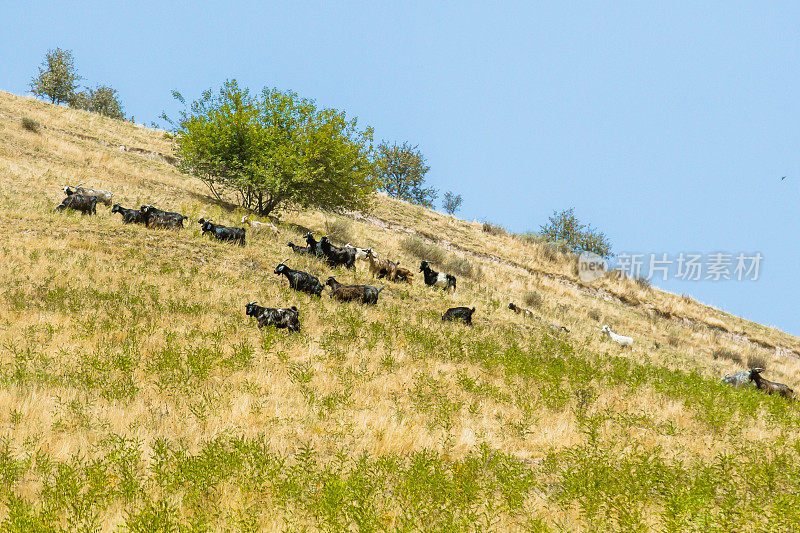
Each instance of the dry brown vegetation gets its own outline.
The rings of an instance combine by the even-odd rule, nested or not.
[[[372,212],[345,218],[315,211],[285,213],[279,236],[249,236],[245,249],[205,239],[195,221],[202,216],[234,226],[244,214],[210,200],[200,182],[180,173],[160,155],[172,153],[168,135],[131,124],[0,92],[0,403],[0,493],[3,530],[181,531],[330,530],[577,530],[760,530],[798,518],[800,423],[796,405],[752,391],[722,387],[718,378],[755,360],[767,368],[769,378],[800,389],[799,339],[639,283],[609,277],[587,287],[576,280],[574,259],[540,244],[378,195]],[[291,291],[272,269],[283,260],[324,280],[333,273],[341,283],[363,283],[370,278],[364,262],[354,271],[329,269],[321,260],[292,254],[285,242],[303,240],[297,227],[326,232],[396,260],[416,273],[420,258],[437,259],[436,270],[458,269],[458,290],[453,294],[425,287],[418,274],[412,286],[387,284],[376,307],[347,304]],[[102,207],[95,218],[55,213],[64,184],[80,184],[110,190],[125,208],[149,203],[191,216],[185,230],[167,232],[126,225]],[[301,333],[258,329],[243,308],[252,299],[263,305],[300,308]],[[440,323],[443,310],[460,305],[477,307],[473,328]],[[637,342],[625,353],[599,335],[600,320]],[[506,309],[509,301],[528,303],[542,321],[529,320]],[[21,125],[23,116],[41,125],[37,134]],[[569,335],[553,333],[548,322],[569,327]]]

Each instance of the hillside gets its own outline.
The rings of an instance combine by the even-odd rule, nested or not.
[[[313,211],[282,213],[280,235],[250,235],[244,249],[203,238],[196,220],[202,216],[232,226],[245,214],[209,198],[201,182],[176,171],[165,132],[0,92],[0,382],[0,502],[2,531],[519,530],[792,530],[800,515],[800,418],[797,404],[750,389],[735,390],[718,382],[722,375],[759,364],[768,378],[800,389],[800,339],[680,297],[625,280],[606,279],[587,285],[576,280],[574,260],[543,245],[378,195],[371,213],[340,216]],[[281,260],[324,279],[371,283],[367,268],[330,270],[322,261],[293,254],[285,243],[302,241],[303,227],[380,252],[415,272],[413,285],[388,283],[374,308],[295,293],[272,271]],[[103,205],[95,218],[54,212],[65,184],[110,189],[125,208],[147,203],[189,215],[185,230],[165,231],[124,224]],[[263,305],[300,308],[301,333],[259,328],[243,309],[253,299]],[[420,256],[435,260],[437,269],[457,272],[458,288],[454,295],[424,287],[418,268]],[[474,328],[440,322],[443,310],[456,305],[475,306]],[[637,341],[626,351],[600,336],[603,323]],[[527,319],[508,310],[509,301],[529,307],[542,319]],[[40,124],[38,133],[22,127],[24,116]],[[549,323],[570,329],[557,333]]]

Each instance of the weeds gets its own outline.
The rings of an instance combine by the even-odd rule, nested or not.
[[[21,120],[22,127],[27,130],[39,134],[41,126],[39,122],[29,117],[23,117]]]

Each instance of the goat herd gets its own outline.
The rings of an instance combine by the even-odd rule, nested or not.
[[[373,278],[385,278],[392,282],[412,283],[413,273],[391,260],[379,257],[371,248],[363,249],[347,244],[342,247],[334,246],[325,235],[318,242],[310,232],[305,238],[307,246],[300,246],[291,242],[287,244],[295,253],[323,258],[331,267],[344,266],[349,269],[354,268],[357,259],[367,261]],[[291,289],[320,297],[325,286],[330,287],[330,296],[341,301],[357,301],[371,305],[376,304],[383,288],[370,285],[343,285],[331,276],[322,284],[316,276],[303,271],[290,268],[284,259],[274,270],[274,274],[286,276]],[[136,223],[152,228],[179,229],[188,217],[174,212],[163,211],[151,205],[142,205],[139,210],[124,208],[114,203],[110,212],[121,214],[123,224]],[[63,189],[67,196],[56,208],[57,212],[66,209],[78,211],[83,215],[95,214],[98,201],[111,207],[113,194],[105,190],[68,186]],[[245,307],[246,315],[256,319],[259,328],[269,325],[294,331],[300,330],[299,311],[295,306],[288,308],[267,308],[250,301]],[[762,368],[754,368],[722,377],[723,383],[739,387],[752,383],[767,394],[777,394],[790,399],[794,399],[794,392],[786,385],[769,381],[761,376]],[[198,220],[203,234],[208,233],[218,240],[245,245],[245,228],[218,225],[204,218]],[[419,266],[425,285],[456,291],[456,279],[453,275],[433,270],[424,259]],[[471,326],[475,307],[452,307],[443,314],[442,321],[460,321]],[[633,346],[633,338],[615,333],[605,324],[600,330],[607,338],[624,348]],[[251,220],[245,215],[240,223],[250,226],[253,232],[270,231],[277,236],[278,228],[272,224]],[[539,320],[533,312],[510,303],[508,308],[516,313]],[[570,332],[567,328],[553,324],[547,324],[556,331]]]

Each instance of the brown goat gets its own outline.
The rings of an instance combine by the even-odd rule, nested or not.
[[[411,284],[413,280],[413,273],[407,269],[399,266],[399,262],[395,263],[388,261],[390,268],[388,278],[390,281],[397,282],[405,282]]]
[[[380,278],[389,274],[390,270],[390,264],[391,262],[386,259],[379,259],[372,249],[367,249],[367,258],[369,262],[369,269],[373,278],[377,277]]]
[[[518,314],[522,314],[526,316],[527,317],[534,317],[533,312],[527,309],[519,307],[512,302],[512,303],[509,304],[508,308]]]
[[[793,399],[794,395],[793,390],[784,384],[769,381],[759,374],[765,370],[762,368],[754,368],[750,370],[749,379],[754,382],[757,388],[763,391],[767,394],[777,394],[789,399]]]
[[[384,287],[377,288],[369,285],[344,285],[338,282],[331,275],[326,282],[326,285],[330,286],[331,290],[330,296],[341,301],[345,301],[360,300],[362,303],[374,305],[377,301],[380,293]]]

